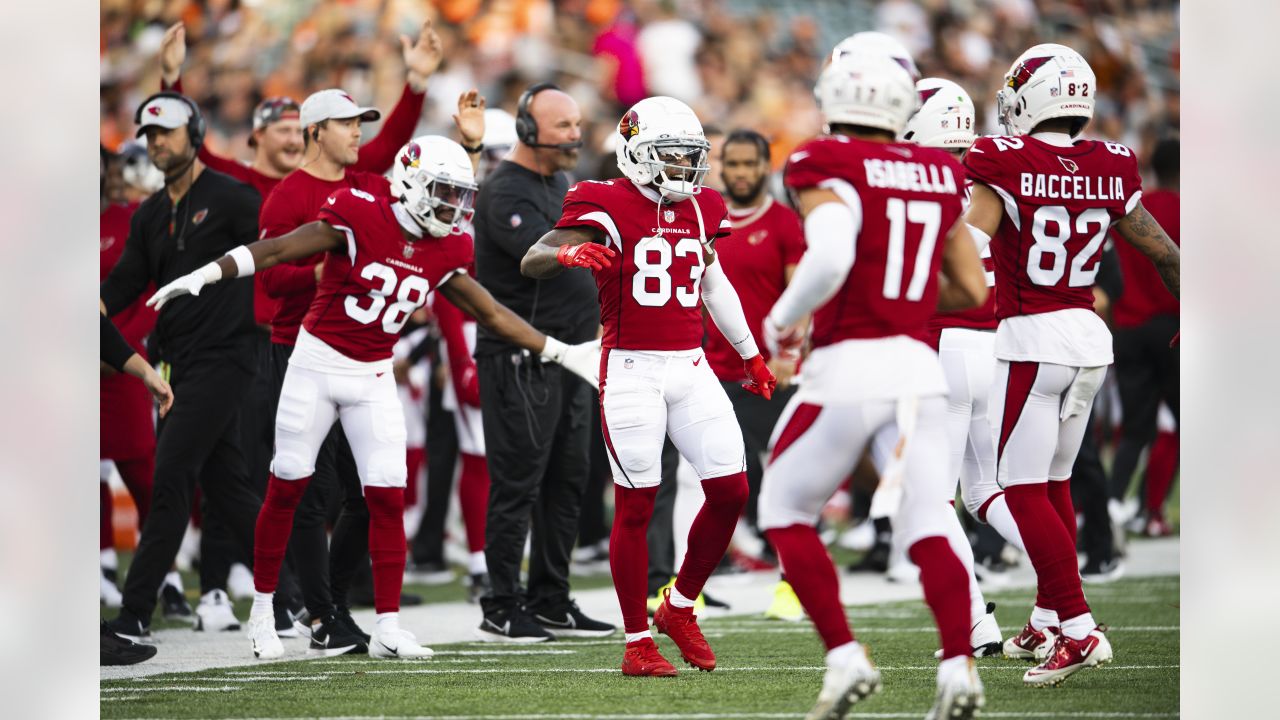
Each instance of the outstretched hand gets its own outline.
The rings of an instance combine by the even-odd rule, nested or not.
[[[585,267],[594,270],[599,270],[612,266],[610,259],[617,256],[616,252],[606,246],[593,242],[588,242],[576,245],[563,245],[557,250],[556,259],[562,265],[569,268],[578,267]]]
[[[458,99],[458,112],[451,117],[459,131],[463,146],[475,147],[482,142],[485,131],[485,123],[484,114],[486,106],[486,100],[475,88],[461,94]]]
[[[408,74],[408,82],[416,92],[424,92],[428,78],[435,73],[443,59],[443,48],[441,40],[435,31],[431,19],[424,22],[416,41],[405,35],[400,36],[403,58]]]
[[[162,39],[159,54],[162,77],[167,86],[171,86],[178,80],[187,52],[185,37],[185,28],[181,20],[167,28]]]

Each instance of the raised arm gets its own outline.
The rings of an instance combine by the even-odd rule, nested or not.
[[[288,234],[236,247],[221,258],[177,279],[160,289],[146,303],[158,309],[171,299],[186,294],[197,295],[204,286],[226,278],[245,277],[257,271],[272,267],[280,263],[312,256],[318,253],[341,249],[347,241],[347,236],[324,221],[316,221],[299,227]]]
[[[1169,237],[1157,222],[1139,201],[1135,208],[1117,223],[1115,228],[1120,237],[1135,247],[1152,261],[1166,286],[1175,298],[1180,298],[1180,249]]]
[[[611,267],[610,258],[617,256],[616,252],[602,244],[603,231],[587,226],[566,228],[555,228],[543,235],[526,253],[521,262],[521,274],[536,279],[545,279],[557,275],[567,267],[586,267],[596,270]]]
[[[180,72],[186,56],[185,27],[180,20],[168,28],[163,37],[159,52],[159,58],[161,69],[161,90],[183,93],[183,89],[180,76]],[[231,176],[246,183],[252,182],[253,174],[250,168],[232,159],[217,155],[208,149],[208,145],[202,144],[198,151],[198,158],[211,169]]]

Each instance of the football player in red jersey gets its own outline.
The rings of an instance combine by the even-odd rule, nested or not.
[[[1175,298],[1179,293],[1179,250],[1141,204],[1141,179],[1133,151],[1118,143],[1076,139],[1093,115],[1097,87],[1094,73],[1080,53],[1062,45],[1042,44],[1028,50],[1014,62],[996,99],[1007,135],[979,138],[964,160],[973,186],[967,222],[989,238],[996,265],[996,371],[989,402],[993,438],[997,451],[997,477],[1039,579],[1036,606],[1024,631],[1005,643],[1006,655],[1031,658],[1047,651],[1047,660],[1024,675],[1026,685],[1057,684],[1079,669],[1110,661],[1113,649],[1093,618],[1081,588],[1076,555],[1076,524],[1068,480],[1087,425],[1091,403],[1113,358],[1111,333],[1094,310],[1093,288],[1100,251],[1110,228],[1152,260]]]
[[[948,385],[947,429],[949,444],[949,476],[959,479],[965,508],[978,520],[992,524],[1009,541],[1021,549],[1021,539],[995,482],[995,455],[987,412],[987,399],[994,367],[995,296],[993,290],[981,306],[961,311],[937,312],[928,323],[927,341],[937,349]],[[921,104],[904,129],[902,139],[922,146],[940,148],[960,161],[975,139],[975,106],[966,91],[953,81],[927,77],[915,83]],[[969,542],[964,538],[952,546],[970,571],[971,621],[971,644],[976,657],[1000,654],[1003,642],[993,606],[989,607],[973,573],[975,561]],[[989,245],[978,248],[984,267],[985,283],[990,292],[995,280]],[[966,179],[966,203],[969,183]]]
[[[687,662],[702,670],[713,670],[716,661],[691,612],[704,584],[724,554],[748,495],[742,435],[729,400],[701,350],[703,304],[744,363],[747,389],[769,399],[776,382],[754,340],[737,295],[717,261],[712,243],[732,229],[725,204],[718,192],[702,187],[709,146],[697,116],[682,101],[660,96],[638,102],[620,120],[617,160],[625,180],[580,183],[569,189],[558,224],[527,252],[520,270],[529,277],[547,278],[570,266],[594,269],[604,330],[599,386],[603,432],[615,483],[615,512],[609,557],[627,635],[622,671],[628,675],[672,676],[677,670],[660,654],[649,631],[646,605],[648,556],[646,532],[661,478],[659,458],[666,435],[697,472],[706,498],[690,530],[687,556],[654,616],[656,629],[670,636]]]
[[[894,522],[895,539],[919,568],[925,597],[941,633],[943,658],[938,671],[936,704],[928,717],[969,718],[984,703],[983,689],[971,659],[969,576],[953,545],[959,519],[949,502],[954,497],[955,479],[947,474],[946,381],[936,355],[920,338],[935,308],[965,308],[984,302],[987,292],[977,251],[963,221],[963,169],[948,153],[895,141],[919,102],[911,75],[887,53],[855,51],[834,60],[822,73],[815,90],[829,133],[802,144],[789,158],[784,178],[804,219],[807,249],[791,281],[765,321],[766,338],[779,352],[797,346],[804,331],[803,318],[812,311],[812,350],[804,362],[804,381],[778,422],[760,499],[760,524],[777,551],[782,567],[827,648],[827,673],[810,718],[842,718],[852,705],[880,689],[880,675],[851,631],[840,601],[838,575],[814,527],[826,502],[852,470],[868,445],[885,461],[880,493],[898,509]]]
[[[470,159],[460,146],[444,137],[428,136],[410,141],[396,158],[391,191],[396,200],[349,188],[333,193],[316,220],[288,234],[236,248],[223,258],[162,287],[147,303],[158,306],[176,296],[199,293],[204,285],[325,252],[319,288],[302,326],[288,368],[276,418],[275,454],[266,498],[258,519],[255,540],[255,597],[248,627],[254,655],[265,660],[284,654],[275,627],[271,602],[297,504],[310,481],[319,447],[335,419],[340,419],[355,456],[370,515],[369,541],[378,618],[367,652],[376,658],[428,658],[432,653],[399,627],[398,610],[406,553],[403,519],[406,470],[405,426],[392,371],[392,348],[406,319],[435,289],[496,334],[593,380],[596,372],[594,344],[570,347],[533,329],[493,299],[464,269],[472,262],[472,241],[460,228],[472,208],[475,186]]]

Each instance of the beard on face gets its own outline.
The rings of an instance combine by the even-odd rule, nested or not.
[[[744,204],[748,203],[759,196],[764,186],[768,179],[768,175],[764,174],[754,183],[750,185],[745,193],[736,192],[734,184],[725,182],[725,192],[733,202],[740,204]]]

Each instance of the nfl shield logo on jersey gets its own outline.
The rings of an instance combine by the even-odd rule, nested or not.
[[[664,210],[663,217],[665,222],[670,223],[674,222],[676,214],[674,210],[670,209]]]
[[[405,245],[402,250],[403,255],[406,259],[412,257],[415,251],[413,247],[409,245]]]
[[[624,358],[624,368],[628,370],[632,369],[634,366],[634,360],[631,358]]]

